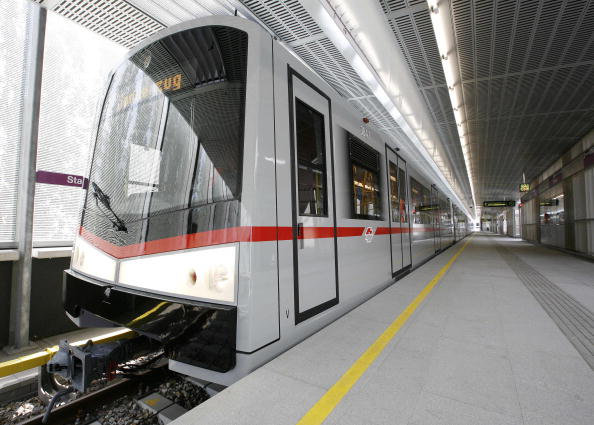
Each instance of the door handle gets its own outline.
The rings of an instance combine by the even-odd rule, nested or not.
[[[304,248],[304,236],[303,223],[298,223],[298,232],[299,248],[302,249]]]

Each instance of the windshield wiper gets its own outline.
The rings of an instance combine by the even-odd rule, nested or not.
[[[110,197],[103,192],[96,183],[92,182],[93,195],[95,198],[96,203],[98,208],[103,214],[112,224],[114,228],[118,231],[122,231],[127,233],[127,228],[124,221],[118,217],[116,213],[113,210],[110,204]],[[99,202],[111,213],[113,217],[111,217],[107,214],[99,207]]]

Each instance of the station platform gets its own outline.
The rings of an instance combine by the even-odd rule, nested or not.
[[[424,424],[470,424],[591,425],[594,421],[594,263],[563,253],[514,239],[483,233],[476,233],[437,256],[390,287],[319,332],[173,422],[177,425],[207,424]],[[425,289],[426,297],[419,303],[418,295]],[[435,285],[427,292],[427,285]]]

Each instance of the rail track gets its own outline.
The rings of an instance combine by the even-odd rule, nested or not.
[[[133,378],[117,378],[103,387],[90,392],[57,407],[52,410],[47,423],[54,425],[76,424],[84,425],[100,419],[96,413],[102,407],[127,396],[134,397],[143,396],[147,389],[152,388],[160,382],[170,377],[171,375],[166,366],[161,366],[141,374]],[[42,424],[43,413],[18,422],[19,425],[25,425]]]

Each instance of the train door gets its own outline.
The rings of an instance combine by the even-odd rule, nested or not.
[[[437,189],[434,184],[431,187],[431,208],[433,219],[434,248],[435,252],[438,252],[441,248],[441,240],[440,233],[441,235],[440,213],[439,194]]]
[[[388,186],[390,203],[390,238],[391,242],[392,270],[393,275],[405,268],[411,265],[410,218],[408,208],[408,190],[406,170],[406,162],[388,147],[386,147],[386,152],[387,166],[389,182]]]
[[[297,324],[325,310],[338,303],[338,271],[336,253],[337,247],[334,191],[331,108],[330,99],[291,69],[289,75],[289,88],[292,174],[292,203],[295,318]]]

